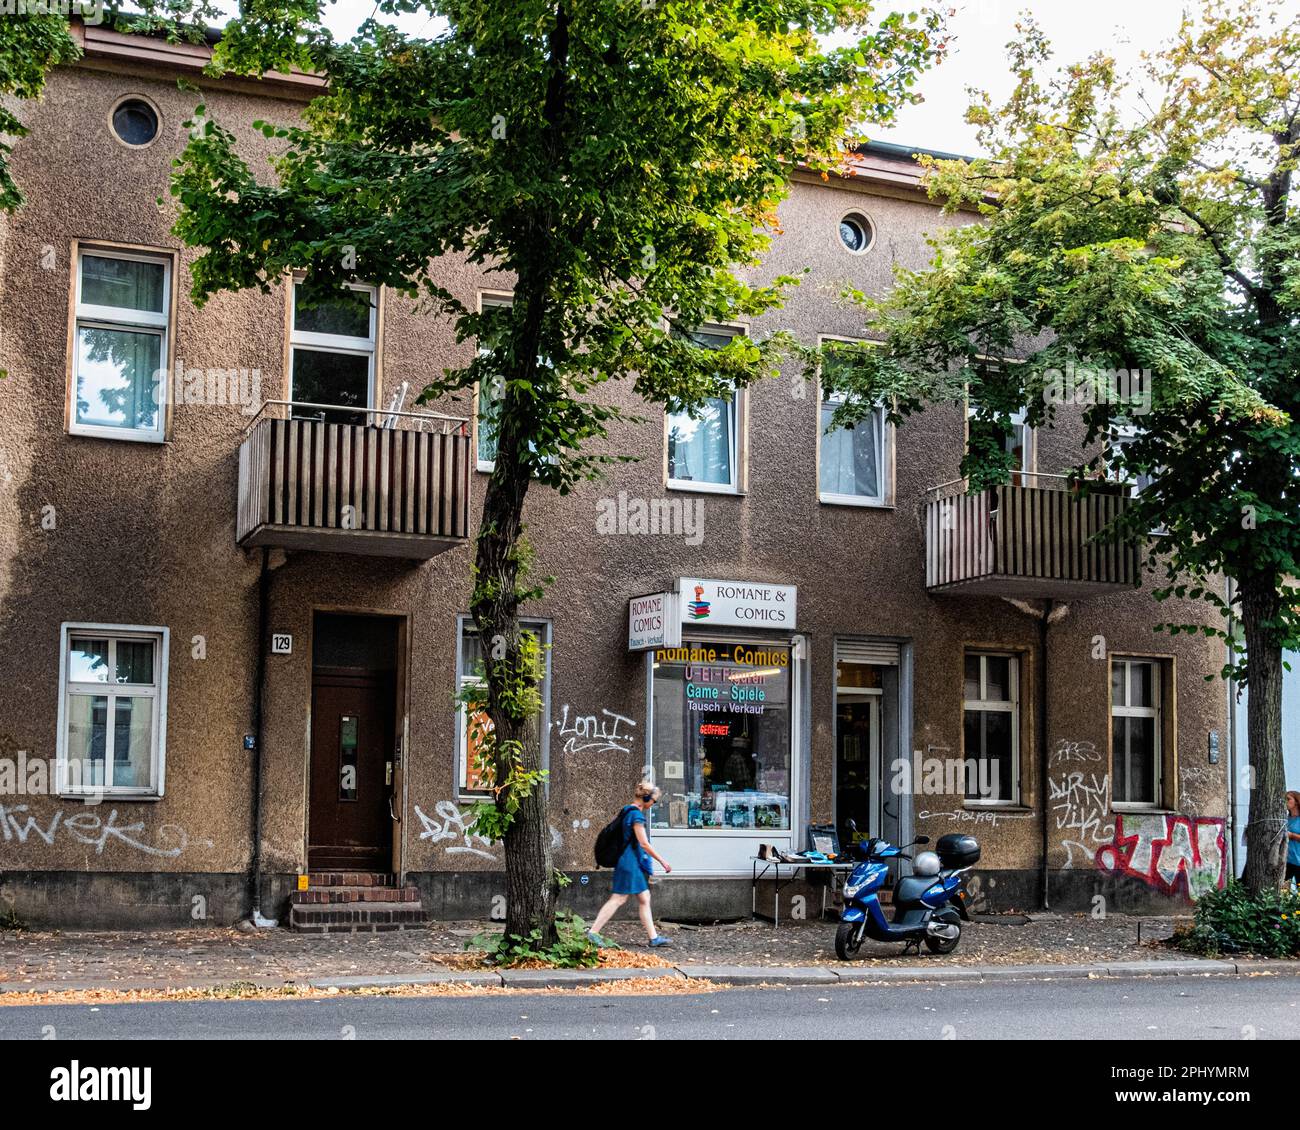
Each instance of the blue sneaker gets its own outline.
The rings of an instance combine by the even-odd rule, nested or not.
[[[658,935],[649,941],[649,945],[652,947],[661,947],[670,946],[674,943],[670,939],[662,935]]]
[[[600,948],[604,949],[611,948],[617,948],[611,941],[598,934],[590,930],[585,934],[588,939]]]

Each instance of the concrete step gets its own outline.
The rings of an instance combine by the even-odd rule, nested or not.
[[[296,932],[324,934],[333,933],[378,932],[422,927],[429,919],[419,902],[383,902],[367,901],[351,903],[299,904],[291,905],[289,927]]]

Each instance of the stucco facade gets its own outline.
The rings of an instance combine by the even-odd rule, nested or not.
[[[1114,910],[1156,905],[1226,876],[1227,709],[1219,642],[1154,633],[1154,624],[1204,615],[1137,590],[1056,602],[1042,649],[1041,602],[926,590],[926,490],[957,478],[965,424],[961,406],[938,407],[898,428],[887,451],[892,487],[886,506],[845,506],[818,501],[818,391],[793,374],[756,385],[745,397],[742,492],[705,493],[668,487],[664,416],[615,383],[604,394],[648,420],[617,427],[605,446],[639,458],[563,499],[536,488],[527,504],[537,575],[556,579],[532,614],[550,625],[547,744],[556,863],[577,878],[568,898],[583,908],[602,896],[609,879],[592,867],[593,838],[654,758],[648,697],[653,677],[645,653],[628,651],[628,599],[698,577],[797,587],[798,621],[781,639],[791,652],[789,843],[805,848],[805,827],[837,820],[836,645],[858,640],[890,647],[874,772],[897,833],[973,832],[983,845],[976,890],[993,908],[1042,905],[1044,842],[1051,905],[1084,908],[1100,893]],[[165,789],[151,800],[108,795],[98,804],[16,788],[0,799],[0,902],[28,921],[76,925],[199,921],[230,922],[243,914],[253,841],[253,774],[261,551],[236,544],[239,449],[252,417],[241,405],[173,403],[161,444],[69,434],[72,325],[77,249],[144,248],[173,255],[170,364],[259,373],[260,400],[289,400],[288,292],[223,294],[199,310],[187,298],[194,252],[179,247],[166,181],[196,99],[174,82],[193,62],[131,56],[105,37],[79,66],[57,70],[42,101],[22,108],[32,134],[15,148],[14,169],[28,204],[0,227],[2,306],[0,452],[0,757],[53,760],[59,745],[63,624],[166,628]],[[499,851],[469,835],[457,761],[458,620],[467,610],[472,538],[425,561],[299,549],[268,553],[267,630],[292,637],[291,653],[266,655],[262,732],[261,859],[270,914],[308,866],[313,687],[324,660],[312,650],[321,612],[397,618],[392,869],[420,887],[431,914],[486,916],[499,889]],[[862,316],[835,299],[841,282],[880,294],[896,264],[925,265],[924,234],[950,222],[918,190],[910,161],[866,153],[858,178],[794,184],[761,276],[812,270],[780,310],[743,329],[759,338],[780,327],[804,340],[862,337]],[[963,757],[964,657],[977,651],[1012,657],[1018,666],[1019,789],[1009,805],[968,805],[959,793],[924,790],[924,759]],[[1143,810],[1114,811],[1109,694],[1113,657],[1158,657],[1162,678],[1162,796]],[[380,296],[374,405],[471,355],[446,321],[416,314],[404,298]],[[749,865],[709,845],[727,829],[667,830],[659,850],[692,861],[656,895],[662,912],[719,916],[750,911]],[[254,119],[291,120],[308,86],[288,82],[259,89],[228,83],[205,91],[207,107],[257,161],[269,151]],[[703,517],[702,536],[608,532],[598,524],[623,491],[628,499],[681,501]],[[113,136],[110,111],[128,93],[149,99],[162,122],[156,142],[133,150]],[[509,282],[445,261],[439,280],[469,306]],[[1037,471],[1061,471],[1078,448],[1069,426],[1037,436]],[[838,221],[852,210],[875,228],[871,249],[852,256],[839,241]],[[920,758],[910,794],[891,799],[892,760]],[[468,395],[429,407],[468,420],[474,412]],[[476,519],[486,475],[470,469],[469,517]]]

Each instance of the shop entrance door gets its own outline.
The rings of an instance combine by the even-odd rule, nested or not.
[[[849,844],[848,821],[854,820],[859,838],[881,835],[881,780],[882,768],[880,755],[881,697],[879,693],[839,690],[837,694],[835,731],[836,821],[842,846]]]
[[[376,617],[317,614],[314,643],[308,832],[308,867],[310,871],[331,870],[389,872],[393,871],[393,816],[390,804],[395,782],[396,740],[396,645],[395,622]]]

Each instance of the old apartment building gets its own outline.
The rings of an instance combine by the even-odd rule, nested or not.
[[[449,325],[359,281],[361,313],[298,310],[291,278],[272,294],[221,294],[200,311],[187,298],[194,253],[178,245],[166,182],[197,96],[177,89],[178,76],[205,83],[208,110],[259,159],[269,145],[251,122],[292,120],[314,89],[305,76],[213,84],[198,76],[205,52],[89,27],[82,61],[55,73],[13,161],[28,204],[0,224],[0,398],[0,784],[0,905],[28,922],[70,925],[230,922],[243,915],[256,843],[265,914],[310,925],[332,904],[300,875],[345,871],[380,875],[384,925],[427,915],[487,917],[501,889],[500,851],[468,830],[468,809],[482,793],[455,693],[475,672],[476,646],[466,614],[476,518],[493,452],[490,397],[413,406],[429,375],[470,356]],[[748,915],[752,858],[761,843],[807,847],[809,826],[846,822],[891,838],[971,831],[984,846],[975,889],[987,907],[1137,908],[1195,896],[1227,876],[1227,701],[1219,642],[1154,633],[1155,623],[1203,614],[1197,606],[1159,605],[1139,585],[1136,550],[1088,541],[1125,501],[1128,483],[1078,498],[1060,476],[1078,453],[1077,431],[1017,428],[1018,475],[1005,487],[969,496],[958,481],[966,409],[939,407],[894,429],[881,417],[850,432],[826,430],[834,406],[794,373],[709,405],[699,421],[649,412],[621,387],[607,393],[652,418],[612,434],[609,446],[640,458],[564,498],[534,490],[527,515],[539,573],[557,578],[529,618],[549,646],[543,723],[556,861],[576,879],[565,897],[585,909],[608,889],[590,856],[596,832],[646,771],[664,788],[651,831],[675,871],[656,896],[662,914]],[[751,324],[700,327],[701,335],[794,333],[803,341],[862,338],[862,316],[834,298],[842,282],[879,294],[896,264],[925,265],[925,235],[950,222],[923,195],[910,151],[873,144],[858,154],[855,177],[795,182],[762,275],[813,271],[780,311]],[[459,262],[442,263],[443,281],[465,303],[509,302],[508,284]]]

